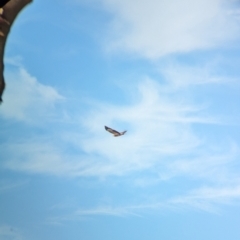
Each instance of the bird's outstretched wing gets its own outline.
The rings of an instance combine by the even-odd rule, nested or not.
[[[107,131],[111,133],[115,136],[120,136],[121,134],[121,133],[113,129],[106,126],[105,127],[106,131]]]

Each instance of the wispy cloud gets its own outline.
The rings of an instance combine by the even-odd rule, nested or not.
[[[238,203],[240,199],[240,188],[239,184],[234,186],[212,187],[205,187],[191,191],[190,193],[184,196],[176,197],[176,198],[169,201],[170,203],[174,205],[178,205],[181,207],[190,207],[198,209],[201,209],[205,211],[219,213],[217,212],[221,212],[221,205],[227,205],[238,204]]]
[[[8,64],[15,67],[23,67],[23,58],[20,56],[12,56],[14,57],[9,57],[4,59],[5,64]]]
[[[159,72],[164,78],[167,83],[167,89],[173,91],[177,92],[184,88],[204,86],[204,85],[211,86],[222,85],[235,84],[238,82],[237,79],[232,78],[225,74],[218,74],[219,69],[219,65],[221,65],[221,60],[216,58],[202,64],[197,65],[193,64],[190,65],[176,62],[166,63],[162,63],[159,67]]]
[[[78,210],[75,212],[76,216],[83,216],[100,215],[105,215],[122,217],[128,215],[132,215],[139,216],[138,214],[134,213],[134,208],[137,208],[135,207],[113,207],[108,206],[104,207],[100,207],[92,209],[84,209]]]
[[[209,138],[209,126],[219,126],[226,123],[220,118],[213,117],[210,110],[199,102],[193,102],[191,98],[185,97],[185,92],[193,90],[190,86],[200,84],[204,85],[214,82],[222,82],[206,68],[203,75],[196,74],[196,68],[184,68],[172,66],[172,72],[170,66],[161,72],[165,82],[161,84],[149,77],[143,78],[136,83],[129,83],[123,94],[127,94],[129,101],[125,104],[116,104],[112,102],[102,102],[92,99],[86,103],[88,109],[75,114],[68,112],[68,121],[63,120],[59,126],[53,123],[47,118],[47,127],[37,134],[29,134],[27,139],[9,142],[1,145],[2,149],[1,154],[5,160],[1,163],[4,168],[23,172],[75,177],[95,177],[103,179],[112,178],[118,176],[129,176],[134,173],[136,177],[131,183],[133,187],[142,187],[156,185],[163,182],[167,183],[176,178],[192,179],[200,182],[194,191],[189,187],[181,191],[186,193],[176,198],[176,193],[153,203],[113,206],[98,206],[94,208],[86,209],[80,208],[65,218],[70,219],[93,215],[110,215],[114,216],[141,215],[141,211],[150,211],[154,209],[173,208],[183,205],[196,207],[212,211],[213,197],[205,201],[206,196],[210,191],[197,190],[206,183],[206,186],[215,185],[212,189],[216,194],[226,191],[224,201],[229,193],[229,200],[239,197],[228,187],[230,183],[236,184],[238,173],[238,168],[234,169],[239,152],[239,147],[235,140],[223,138],[222,140]],[[28,112],[21,108],[24,119],[32,113],[33,107],[30,103],[36,99],[32,91],[38,95],[37,102],[38,106],[49,109],[47,103],[54,103],[62,99],[55,89],[42,85],[35,79],[28,75],[25,70],[22,70],[23,79],[30,78],[25,87],[30,91],[27,103],[30,107]],[[128,130],[127,134],[119,138],[114,138],[104,130],[104,124],[119,130]],[[52,219],[51,223],[58,223],[66,220],[62,219]],[[57,109],[53,109],[53,114],[59,114]],[[15,119],[23,119],[15,113]],[[178,72],[187,74],[182,76]],[[45,112],[38,113],[43,116]],[[200,125],[202,130],[197,130]],[[222,184],[222,189],[217,187]],[[216,77],[217,81],[211,80]],[[19,96],[18,91],[15,96]],[[39,118],[34,118],[37,122]]]
[[[106,0],[102,0],[105,7],[109,12],[113,14],[114,20],[111,29],[112,45],[107,42],[108,48],[115,49],[123,49],[127,51],[134,52],[145,57],[154,59],[172,53],[187,52],[202,49],[215,48],[226,43],[227,40],[239,39],[239,18],[236,18],[236,14],[230,14],[231,10],[236,10],[236,6],[233,2],[222,0],[214,0],[210,2],[206,0],[200,1],[196,1],[186,0],[182,1],[172,0],[168,1],[144,0],[138,1],[137,6],[135,1],[131,0],[118,0],[112,1]]]
[[[234,186],[221,186],[203,187],[195,189],[178,196],[172,198],[162,199],[156,199],[147,203],[132,204],[118,205],[109,204],[99,205],[91,208],[79,208],[74,211],[68,212],[68,214],[64,214],[56,216],[49,217],[47,221],[48,224],[56,224],[60,225],[68,221],[83,221],[90,218],[98,216],[113,217],[142,217],[144,216],[158,213],[159,214],[163,213],[163,214],[167,211],[178,212],[182,212],[188,209],[199,211],[199,210],[204,211],[210,213],[218,214],[222,214],[222,206],[237,205],[239,201],[240,197],[240,188],[238,184]]]
[[[13,66],[18,67],[11,71],[6,71],[6,78],[8,79],[5,93],[4,94],[4,103],[1,107],[0,115],[5,118],[10,118],[23,121],[32,122],[36,119],[41,116],[51,116],[51,112],[53,111],[56,104],[65,98],[59,94],[53,87],[42,84],[34,77],[29,74],[24,67],[23,68],[19,62],[19,58],[9,60]]]
[[[78,209],[66,215],[53,216],[48,218],[47,223],[48,224],[55,224],[60,225],[68,221],[77,221],[81,220],[82,221],[88,219],[92,217],[100,216],[113,217],[130,217],[128,216],[137,217],[142,217],[142,212],[147,211],[150,209],[156,209],[156,205],[138,205],[118,206],[105,205],[103,206],[99,206],[91,208],[85,209],[84,208]],[[157,204],[159,208],[161,204]]]
[[[95,102],[90,107],[90,111],[81,116],[71,128],[66,124],[61,126],[61,131],[51,132],[51,137],[45,136],[32,137],[23,142],[11,143],[3,147],[6,156],[11,153],[10,160],[6,161],[5,167],[15,170],[59,175],[80,176],[93,176],[102,177],[122,175],[137,171],[150,171],[158,169],[165,169],[165,173],[161,172],[163,178],[173,177],[180,174],[192,175],[199,176],[198,170],[203,169],[202,163],[204,162],[204,172],[214,166],[218,167],[223,157],[234,160],[236,156],[232,152],[230,144],[221,151],[216,151],[210,148],[213,143],[199,136],[194,129],[194,124],[212,124],[221,122],[205,114],[203,108],[183,101],[177,101],[171,98],[161,90],[161,85],[152,80],[148,79],[137,85],[138,95],[134,94],[133,103],[126,105],[119,105]],[[104,124],[122,130],[129,130],[126,135],[120,138],[113,138],[104,129]],[[72,153],[69,149],[76,149]]]

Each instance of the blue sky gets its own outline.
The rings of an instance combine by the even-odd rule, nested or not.
[[[7,41],[5,56],[5,76],[7,85],[0,111],[0,211],[0,239],[5,240],[79,240],[145,239],[192,240],[238,240],[240,236],[239,224],[240,218],[240,142],[240,44],[240,2],[236,0],[181,0],[138,0],[74,0],[42,1],[36,0],[25,8],[14,23]],[[104,128],[104,124],[120,131],[127,130],[127,135],[114,139]]]

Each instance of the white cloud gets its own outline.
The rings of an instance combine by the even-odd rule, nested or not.
[[[177,86],[187,86],[192,80],[194,84],[203,84],[212,82],[212,76],[206,67],[202,77],[196,74],[196,68],[183,69],[173,66],[176,72],[172,71],[169,66],[163,74],[170,83],[162,85],[148,78],[129,88],[136,90],[129,92],[131,102],[124,105],[96,101],[92,101],[87,112],[74,116],[68,113],[71,124],[62,122],[61,129],[56,126],[54,132],[49,133],[49,125],[47,133],[1,145],[3,159],[2,166],[11,170],[60,176],[81,177],[92,177],[105,178],[111,176],[130,176],[133,172],[135,177],[131,180],[131,184],[138,187],[155,186],[164,180],[166,184],[170,179],[177,178],[191,179],[207,186],[209,183],[217,187],[207,188],[202,188],[189,192],[189,188],[182,190],[188,192],[176,198],[176,191],[165,198],[144,204],[122,205],[101,205],[87,209],[79,208],[71,214],[50,219],[49,223],[59,224],[64,221],[80,219],[86,216],[96,215],[119,216],[139,215],[143,212],[148,212],[170,208],[192,207],[209,211],[216,211],[214,205],[228,204],[239,198],[239,188],[228,188],[229,184],[235,184],[238,179],[238,168],[232,169],[239,154],[239,148],[237,144],[229,142],[225,139],[220,142],[217,138],[215,142],[207,138],[208,132],[204,138],[199,136],[195,125],[221,124],[221,120],[211,117],[209,110],[188,101]],[[119,138],[115,138],[103,129],[105,124],[118,130],[128,130],[127,134]],[[58,97],[49,98],[45,94],[45,85],[42,91],[37,88],[47,101],[53,101]],[[180,76],[177,72],[186,73],[182,79],[185,83],[178,83]],[[33,86],[40,84],[33,81]],[[170,93],[174,88],[174,95]],[[201,136],[205,135],[201,131]]]
[[[221,184],[225,190],[230,183],[236,184],[239,168],[233,168],[239,153],[238,145],[226,139],[208,139],[208,129],[204,131],[204,126],[221,124],[221,120],[212,117],[208,110],[190,100],[181,92],[189,89],[184,87],[196,84],[223,82],[206,67],[202,71],[198,68],[182,68],[178,65],[172,65],[160,70],[166,82],[161,85],[148,77],[136,84],[132,83],[125,89],[131,100],[128,104],[118,104],[95,101],[91,100],[87,111],[82,111],[76,116],[69,112],[69,122],[61,122],[61,128],[54,126],[54,130],[50,131],[51,126],[47,125],[47,130],[43,133],[35,135],[24,140],[2,144],[3,167],[11,170],[59,176],[82,177],[95,177],[103,179],[118,176],[126,176],[126,182],[130,179],[133,187],[159,186],[160,182],[167,182],[175,178],[188,179],[201,183],[197,187],[210,184],[215,185]],[[85,216],[100,215],[125,216],[163,208],[174,208],[180,206],[190,206],[212,211],[213,198],[205,200],[207,195],[197,190],[175,198],[176,192],[170,194],[162,200],[147,204],[135,204],[127,206],[99,206],[88,209],[79,209],[70,215],[51,219],[50,223],[60,223],[65,220],[81,218]],[[49,90],[48,86],[39,86],[38,82],[31,80],[24,89],[30,85],[30,94],[33,88],[41,98],[40,106],[46,107],[44,101],[53,103],[59,99],[57,92]],[[128,130],[127,134],[119,138],[115,138],[103,129],[105,124],[118,130]],[[231,195],[229,189],[229,200],[239,197]],[[199,125],[201,126],[201,134],[196,130]],[[189,187],[180,192],[189,192]]]
[[[234,204],[238,204],[238,203],[240,199],[240,185],[234,186],[212,187],[206,187],[197,189],[190,192],[184,196],[177,197],[169,201],[170,204],[188,207],[191,207],[200,209],[211,212],[218,212],[219,210],[219,206],[223,204],[227,205]]]
[[[47,224],[54,225],[61,225],[65,222],[70,221],[75,221],[84,220],[90,217],[97,216],[119,217],[133,216],[137,217],[141,216],[137,213],[136,208],[139,209],[139,206],[121,206],[117,207],[107,206],[100,206],[98,207],[86,209],[79,209],[73,212],[66,215],[53,216],[48,218],[46,222]]]
[[[132,215],[139,216],[133,211],[135,207],[119,207],[101,206],[93,209],[80,209],[75,212],[76,217],[77,216],[81,216],[98,215],[102,215],[115,216],[122,217],[126,215]]]
[[[4,58],[5,65],[6,64],[7,64],[17,67],[23,67],[22,61],[23,63],[23,58],[20,56],[12,56],[14,57]]]
[[[193,134],[189,127],[189,124],[195,122],[208,121],[198,116],[191,117],[187,115],[196,110],[192,107],[181,104],[174,104],[165,97],[161,96],[160,86],[153,81],[148,80],[138,85],[138,90],[141,97],[138,102],[131,105],[118,107],[104,104],[84,118],[83,123],[86,128],[90,130],[87,137],[77,141],[86,153],[93,153],[111,161],[116,169],[109,168],[109,174],[116,170],[120,174],[123,170],[123,165],[126,169],[140,169],[149,167],[156,162],[161,162],[161,157],[179,155],[187,152],[191,152],[200,144],[200,140]],[[110,125],[110,127],[118,127],[120,131],[129,128],[129,132],[123,137],[117,139],[113,139],[108,134],[102,135],[103,125]],[[99,169],[98,165],[95,170]]]
[[[208,61],[209,62],[198,66],[192,65],[191,66],[187,65],[181,64],[174,62],[166,64],[162,64],[159,67],[159,71],[164,77],[167,83],[168,87],[172,91],[178,91],[182,88],[198,86],[204,85],[208,84],[213,86],[217,84],[223,84],[221,85],[232,83],[237,81],[232,78],[228,76],[220,75],[215,72],[220,61],[216,60]]]
[[[211,143],[198,137],[193,126],[195,124],[213,124],[215,120],[210,117],[203,117],[201,113],[202,109],[186,102],[173,99],[153,80],[147,79],[138,85],[138,93],[131,104],[119,106],[98,102],[90,106],[91,110],[75,120],[76,124],[69,129],[69,122],[57,133],[51,133],[51,137],[43,137],[39,136],[28,139],[20,143],[10,143],[3,147],[6,156],[10,154],[9,160],[5,162],[5,167],[15,170],[59,175],[78,176],[90,176],[103,177],[121,175],[125,175],[131,172],[142,171],[159,171],[159,177],[165,179],[184,174],[191,177],[193,171],[197,177],[201,177],[197,172],[202,170],[201,166],[203,158],[209,159],[208,155],[212,155],[212,160],[208,162],[204,160],[205,167],[204,172],[213,166],[219,169],[223,153],[227,159],[234,159],[235,157],[230,148],[226,147],[219,151],[215,151],[208,147]],[[104,125],[108,125],[119,130],[128,130],[127,134],[119,138],[112,137],[109,133],[104,130]],[[215,156],[215,165],[212,163]],[[158,170],[162,168],[165,172]],[[70,151],[73,147],[74,152]],[[207,177],[211,177],[210,173]]]
[[[11,118],[23,121],[36,121],[40,117],[47,116],[51,116],[51,113],[55,106],[59,101],[64,99],[53,87],[41,84],[37,79],[29,74],[23,67],[19,66],[16,70],[6,73],[6,88],[4,94],[4,101],[1,107],[0,116],[7,118]]]
[[[80,208],[66,215],[63,215],[52,217],[48,220],[48,223],[55,224],[61,224],[66,221],[70,221],[83,220],[88,217],[97,216],[120,217],[127,217],[131,216],[136,217],[140,217],[144,215],[158,212],[159,213],[166,211],[180,211],[185,210],[190,208],[216,214],[222,214],[221,206],[233,205],[238,205],[240,197],[240,186],[235,183],[234,186],[227,186],[204,187],[193,190],[186,193],[180,196],[176,196],[172,198],[160,199],[155,198],[147,203],[129,204],[119,204],[115,205],[111,204],[99,204],[98,206],[87,208]]]
[[[108,49],[121,49],[139,54],[149,58],[158,58],[164,55],[173,53],[186,52],[202,49],[214,48],[225,43],[226,41],[233,40],[239,37],[239,19],[230,11],[235,10],[236,6],[224,0],[214,0],[210,1],[206,0],[184,0],[180,1],[174,0],[165,0],[161,1],[155,0],[142,0],[138,1],[130,0],[101,0],[107,10],[111,12],[114,18],[111,29],[111,43],[107,42]]]
[[[110,206],[100,206],[95,208],[82,210],[77,210],[75,214],[83,216],[86,215],[102,215],[117,216],[119,217],[128,215],[139,216],[144,212],[150,212],[163,211],[167,209],[171,209],[180,210],[184,207],[190,207],[203,210],[209,212],[219,213],[221,211],[219,209],[221,205],[225,205],[238,204],[240,197],[240,185],[235,186],[213,187],[207,187],[196,189],[184,195],[170,199],[163,199],[158,202],[153,203],[123,206],[114,207]]]

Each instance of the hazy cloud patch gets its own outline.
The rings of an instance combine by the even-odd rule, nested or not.
[[[40,83],[37,79],[29,74],[26,69],[22,67],[17,67],[19,68],[13,70],[6,73],[6,80],[7,78],[6,88],[4,94],[4,102],[1,107],[0,115],[5,118],[10,118],[23,121],[30,122],[36,121],[40,117],[47,116],[51,116],[56,104],[64,99],[64,97],[60,95],[56,89],[50,86],[45,85]]]
[[[201,1],[195,0],[194,1],[188,0],[181,1],[173,0],[167,1],[143,0],[136,2],[132,0],[129,1],[125,0],[122,1],[118,0],[111,1],[107,0],[102,0],[104,6],[112,14],[114,19],[112,23],[111,30],[110,39],[107,43],[107,48],[113,50],[123,50],[138,54],[151,59],[156,59],[165,55],[175,53],[181,53],[204,49],[215,48],[226,43],[226,41],[239,39],[239,23],[238,12],[236,12],[236,7],[233,3],[222,0],[214,0],[210,2],[206,0]]]

